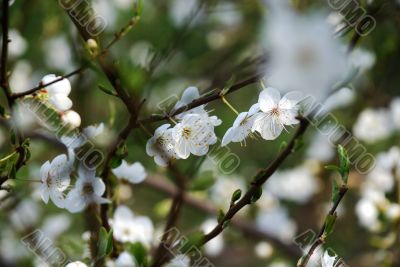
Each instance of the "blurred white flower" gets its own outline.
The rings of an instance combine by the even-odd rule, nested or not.
[[[40,211],[39,207],[37,203],[29,199],[26,199],[22,201],[10,212],[9,217],[12,227],[14,227],[17,231],[22,232],[35,226],[38,222],[40,218]]]
[[[89,267],[84,263],[79,261],[75,261],[75,262],[68,263],[65,267]]]
[[[400,218],[400,205],[396,203],[395,203],[390,204],[390,205],[385,212],[386,217],[392,221],[398,221]]]
[[[145,169],[141,163],[140,162],[136,162],[132,164],[128,164],[125,160],[122,160],[122,162],[120,166],[116,168],[115,167],[112,171],[115,176],[120,179],[124,179],[133,184],[137,184],[143,182],[147,175],[147,173]]]
[[[151,44],[143,41],[139,41],[132,46],[129,51],[129,57],[132,62],[136,65],[141,67],[145,69],[149,69],[148,68],[152,59],[154,55],[153,49],[154,49]]]
[[[107,267],[136,267],[136,263],[134,258],[131,254],[126,251],[122,251],[124,252],[120,253],[117,259],[113,261],[109,260],[106,264]]]
[[[399,121],[400,115],[400,97],[395,97],[391,102],[390,106],[390,110],[391,120],[394,125],[398,131],[400,128],[400,119]]]
[[[252,126],[253,128],[254,121],[260,109],[258,104],[254,104],[250,109],[248,112],[244,112],[240,113],[234,122],[232,127],[229,128],[222,139],[221,146],[225,146],[231,142],[245,142],[245,140],[250,133],[251,135]]]
[[[165,267],[190,267],[190,258],[188,256],[184,255],[180,254],[182,255],[178,255],[167,264],[166,265]]]
[[[149,156],[154,157],[154,161],[159,165],[165,167],[169,164],[171,160],[177,159],[179,158],[175,151],[174,146],[174,141],[172,137],[172,129],[169,130],[170,124],[164,124],[157,128],[153,136],[148,141],[146,145],[146,152]]]
[[[111,203],[108,199],[103,198],[102,196],[105,191],[105,184],[100,178],[96,177],[96,170],[88,170],[85,166],[81,164],[78,169],[78,180],[77,180],[74,188],[68,193],[65,204],[65,208],[72,213],[79,212],[85,209],[88,205],[93,203],[100,204]]]
[[[18,30],[14,29],[10,29],[9,32],[9,38],[11,41],[8,47],[10,48],[8,50],[10,58],[11,57],[18,57],[25,53],[26,49],[27,49],[28,45],[27,41],[22,37]]]
[[[273,251],[274,251],[273,247],[270,243],[266,242],[259,242],[255,247],[255,254],[260,258],[266,259],[272,256]]]
[[[297,14],[281,1],[269,1],[274,3],[271,7],[271,12],[268,12],[266,32],[263,39],[269,56],[270,63],[268,67],[267,75],[269,84],[274,87],[286,90],[299,90],[307,95],[311,95],[319,101],[326,97],[335,84],[345,78],[348,72],[348,63],[345,49],[339,41],[333,37],[333,29],[326,21],[325,15],[316,13],[312,15],[305,16],[301,16]]]
[[[320,132],[321,131],[317,131],[313,136],[311,140],[311,144],[308,146],[307,151],[306,153],[308,158],[317,160],[323,162],[327,162],[331,160],[334,156],[335,154],[335,148],[334,144],[330,142],[329,136]]]
[[[172,4],[169,6],[171,7],[169,15],[176,25],[181,26],[185,21],[186,20],[193,17],[193,12],[199,8],[198,6],[199,4],[198,0],[173,0]]]
[[[311,169],[307,165],[303,165],[289,170],[279,171],[272,175],[267,185],[265,185],[265,191],[269,192],[278,198],[292,201],[303,204],[309,201],[314,194],[318,192],[319,188],[319,184]]]
[[[42,166],[40,170],[40,174],[42,183],[40,187],[41,195],[42,200],[47,204],[49,199],[50,198],[55,205],[60,208],[65,208],[65,203],[64,192],[70,184],[70,175],[72,171],[72,167],[74,162],[74,158],[72,153],[69,154],[72,155],[68,158],[64,153],[54,158],[52,162],[46,161]]]
[[[385,138],[389,137],[393,130],[393,124],[391,123],[389,115],[387,111],[383,109],[375,109],[367,108],[359,114],[359,116],[353,127],[353,132],[356,138],[357,138],[368,143],[372,143]]]
[[[371,231],[376,231],[380,228],[380,224],[378,216],[379,216],[379,212],[377,208],[371,199],[363,198],[357,202],[355,210],[360,224]]]
[[[258,102],[261,112],[256,115],[252,129],[253,132],[257,130],[265,140],[273,140],[277,138],[285,127],[285,125],[293,125],[299,123],[296,118],[298,111],[298,107],[297,105],[301,99],[301,95],[297,92],[292,92],[288,93],[281,98],[279,91],[269,86],[260,93]]]
[[[259,230],[269,234],[279,239],[283,242],[292,242],[294,237],[296,233],[297,227],[294,221],[290,219],[288,212],[284,207],[276,206],[266,210],[260,210],[257,215],[256,224]]]
[[[68,125],[72,128],[76,128],[80,126],[81,124],[81,119],[80,115],[76,112],[72,110],[67,110],[67,111],[62,114],[61,113],[61,118],[64,124]]]
[[[178,156],[183,159],[187,159],[191,154],[198,156],[202,156],[206,154],[209,149],[209,145],[215,144],[217,142],[217,138],[214,132],[214,126],[206,119],[202,115],[194,114],[186,114],[183,118],[181,122],[176,125],[172,130],[172,137],[175,143],[175,151]]]
[[[214,185],[211,187],[210,194],[211,200],[220,208],[226,208],[227,203],[226,199],[231,199],[233,193],[238,189],[245,190],[246,187],[241,179],[236,177],[230,177],[218,174],[218,178]]]
[[[128,242],[132,243],[139,242],[148,247],[152,244],[153,238],[154,229],[152,221],[148,217],[142,216],[135,216],[131,210],[126,206],[120,205],[122,206],[118,206],[114,213],[113,219],[110,223],[112,227],[113,231],[113,235],[115,239],[123,243]]]
[[[72,60],[73,56],[69,43],[64,35],[60,35],[52,38],[44,42],[43,48],[45,55],[45,61],[48,67],[56,69],[64,72],[68,72],[76,68]]]
[[[84,145],[88,140],[92,140],[98,136],[99,135],[103,133],[104,129],[104,125],[105,124],[101,123],[98,125],[91,125],[83,129],[81,133],[72,135],[73,136],[62,136],[61,138],[61,142],[68,148],[73,149],[78,148]]]
[[[72,222],[70,217],[64,214],[60,214],[58,215],[54,215],[46,218],[43,223],[41,228],[45,236],[50,239],[54,241],[55,239],[63,233],[71,226],[71,222]]]
[[[219,255],[222,251],[224,247],[224,242],[223,235],[221,234],[216,237],[210,241],[206,243],[204,247],[206,254],[210,255],[211,256],[215,256]],[[201,227],[202,231],[206,234],[213,230],[214,228],[218,223],[216,219],[208,219],[202,223]]]
[[[15,93],[19,93],[23,92],[31,87],[32,71],[32,67],[28,61],[23,60],[19,60],[15,65],[11,74],[9,84],[10,82],[10,89]]]
[[[360,48],[355,48],[350,54],[350,61],[353,67],[357,68],[361,74],[362,73],[363,73],[371,68],[375,64],[376,58],[375,54],[373,52]]]
[[[330,111],[334,110],[335,109],[345,107],[349,105],[354,102],[355,98],[355,94],[353,90],[346,87],[340,89],[331,95],[324,101],[323,106],[325,110]]]

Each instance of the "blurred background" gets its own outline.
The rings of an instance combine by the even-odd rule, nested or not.
[[[121,83],[134,94],[146,99],[140,116],[144,118],[171,109],[187,87],[196,85],[202,94],[225,87],[231,80],[240,81],[259,73],[261,66],[268,62],[268,55],[260,43],[269,13],[263,1],[255,0],[224,1],[220,0],[144,0],[144,8],[139,22],[109,50],[122,79]],[[398,99],[400,80],[398,73],[400,61],[400,2],[393,0],[358,1],[376,20],[376,28],[368,35],[359,39],[353,52],[349,55],[359,67],[358,73],[349,86],[353,93],[346,103],[332,112],[345,128],[354,133],[370,153],[380,158],[390,155],[392,172],[376,172],[371,175],[362,175],[355,171],[351,172],[349,180],[350,189],[340,207],[334,233],[329,237],[326,246],[334,251],[351,266],[400,266],[399,210],[400,156],[395,156],[399,145],[400,108]],[[295,237],[309,230],[318,233],[330,205],[332,173],[323,167],[337,162],[336,149],[315,129],[310,129],[305,136],[301,149],[288,158],[278,172],[267,183],[261,200],[238,214],[246,226],[239,227],[232,225],[216,241],[205,247],[204,254],[215,266],[270,266],[274,267],[295,266],[300,254]],[[14,92],[22,92],[36,86],[44,75],[51,73],[63,75],[89,63],[89,68],[71,78],[73,107],[82,117],[82,127],[104,122],[105,130],[94,142],[105,152],[129,118],[125,108],[118,99],[107,94],[98,87],[111,88],[105,76],[91,59],[74,25],[57,1],[15,0],[10,9],[10,35],[9,54],[10,86]],[[46,266],[20,242],[20,238],[35,229],[42,229],[70,259],[81,260],[86,250],[82,235],[87,230],[84,213],[72,214],[51,204],[46,205],[40,198],[37,183],[15,180],[9,182],[10,191],[0,190],[0,266]],[[284,141],[288,141],[294,130],[289,129],[276,140],[270,143],[260,139],[248,139],[246,145],[230,144],[228,150],[240,159],[240,163],[233,173],[225,174],[221,171],[222,158],[218,156],[192,157],[178,162],[178,168],[189,177],[194,203],[185,204],[177,226],[186,236],[200,229],[210,229],[216,219],[207,207],[228,209],[230,196],[238,188],[245,189],[255,173],[274,159]],[[161,231],[171,202],[170,195],[148,181],[135,185],[119,183],[112,177],[117,190],[117,203],[128,205],[134,213],[150,217],[157,232]],[[43,163],[64,152],[65,148],[49,133],[28,118],[29,114],[24,114],[24,128],[31,141],[31,160],[18,174],[20,179],[40,180],[39,169]],[[91,4],[96,14],[104,19],[106,26],[96,42],[104,48],[134,15],[134,0],[86,0]],[[145,167],[150,181],[164,181],[173,185],[166,170],[157,166],[146,153],[146,143],[150,136],[143,129],[137,129],[127,139],[128,162],[140,162]],[[332,26],[341,24],[340,16],[326,1],[291,1],[295,9],[305,15],[321,11]],[[262,88],[260,83],[256,83],[227,96],[228,101],[240,112],[246,111],[255,103]],[[206,106],[211,115],[217,115],[223,123],[214,129],[220,140],[237,116],[218,99]],[[11,150],[9,130],[3,120],[0,130],[1,157],[6,156]],[[377,200],[365,193],[365,183],[378,187],[385,183],[389,184]],[[357,34],[351,27],[340,36],[344,44],[349,44]],[[146,125],[151,134],[161,123]],[[6,107],[6,99],[2,96],[1,103]]]

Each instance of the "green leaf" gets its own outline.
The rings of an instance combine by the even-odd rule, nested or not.
[[[224,96],[229,93],[229,90],[230,92],[232,86],[233,86],[235,82],[235,78],[233,75],[227,83],[225,87],[221,90],[220,95],[220,96]]]
[[[325,169],[333,171],[340,173],[340,168],[338,166],[334,165],[327,165],[329,166],[325,166]]]
[[[339,198],[340,186],[336,180],[337,179],[333,179],[332,192],[332,198],[331,196],[332,203],[336,203],[336,202],[338,199]]]
[[[135,260],[136,260],[137,266],[146,266],[147,264],[147,251],[145,247],[142,243],[138,242],[131,244],[128,247],[128,252],[132,254],[133,255]]]
[[[144,4],[144,0],[137,0],[137,2],[135,4],[136,16],[140,16],[139,17],[142,15]]]
[[[220,209],[218,212],[218,217],[217,219],[218,223],[223,223],[224,217],[225,217],[225,213],[224,211]]]
[[[201,232],[195,232],[188,236],[186,240],[184,240],[182,246],[179,250],[180,253],[183,254],[187,254],[191,252],[196,248],[200,248],[203,240],[204,238],[204,234]]]
[[[259,200],[262,195],[262,187],[257,187],[255,194],[251,197],[251,203],[254,203]]]
[[[324,233],[325,237],[328,237],[333,231],[337,216],[335,215],[337,214],[328,214],[325,219],[325,224]]]
[[[216,180],[212,171],[205,171],[198,175],[192,182],[190,188],[190,190],[195,191],[201,191],[209,189],[214,184]]]
[[[100,84],[99,83],[98,87],[100,90],[109,95],[113,96],[117,96],[117,94],[113,91],[111,89],[107,88],[104,86]]]
[[[286,141],[282,141],[280,145],[279,152],[282,152],[287,146],[287,142]]]
[[[344,147],[340,145],[338,145],[339,163],[340,173],[344,184],[347,184],[349,172],[350,172],[350,162],[347,151],[346,151]]]
[[[112,231],[111,229],[109,233],[104,227],[101,227],[99,232],[98,243],[98,253],[97,258],[98,260],[103,258],[107,256],[112,252],[113,248],[113,238]]]
[[[231,199],[231,203],[234,203],[241,198],[242,193],[241,189],[237,189],[232,195]]]
[[[304,141],[302,137],[300,137],[296,139],[294,143],[294,145],[292,151],[292,152],[296,152],[300,150],[304,145]]]

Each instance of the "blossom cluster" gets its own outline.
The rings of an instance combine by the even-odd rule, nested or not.
[[[154,157],[154,161],[161,166],[167,166],[172,160],[181,159],[187,159],[192,154],[198,156],[202,156],[207,154],[209,147],[217,142],[217,138],[214,131],[214,127],[220,125],[221,121],[215,116],[210,116],[206,110],[204,105],[200,106],[177,115],[175,118],[177,122],[173,128],[170,124],[165,124],[157,128],[153,136],[148,141],[146,145],[146,151],[148,155]],[[175,110],[184,107],[194,100],[200,97],[199,90],[195,87],[188,87],[185,91],[182,96],[181,100],[176,103]]]
[[[50,84],[43,88],[40,92],[40,97],[44,99],[47,103],[57,111],[58,111],[63,122],[73,128],[79,127],[81,123],[81,119],[78,113],[71,109],[73,104],[71,99],[68,97],[71,91],[71,85],[68,79],[57,76],[53,74],[50,74],[43,77],[41,81],[42,85]],[[56,83],[49,84],[53,82]]]

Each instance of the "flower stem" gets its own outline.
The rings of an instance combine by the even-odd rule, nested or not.
[[[224,96],[221,96],[223,103],[227,105],[236,115],[239,115],[239,113],[228,101]]]

